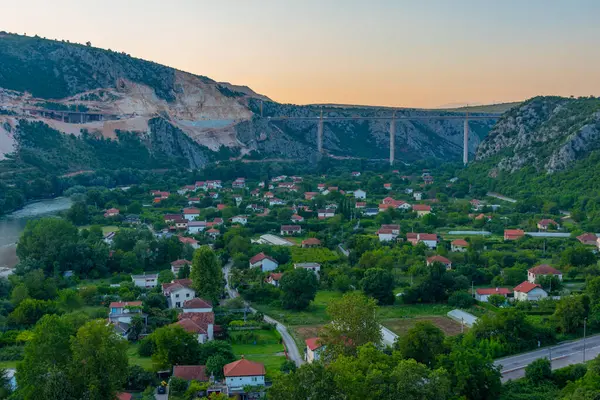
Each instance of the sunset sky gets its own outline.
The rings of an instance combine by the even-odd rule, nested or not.
[[[600,94],[600,0],[304,0],[102,0],[0,0],[2,19],[0,30],[80,42],[91,41],[94,46],[116,50],[222,81],[245,85],[280,102],[299,103],[334,103],[421,107],[516,101],[539,95],[587,96]]]

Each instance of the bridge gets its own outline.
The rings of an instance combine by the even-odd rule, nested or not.
[[[322,109],[319,116],[297,117],[275,116],[277,117],[265,117],[270,121],[313,121],[318,123],[317,138],[318,153],[324,154],[323,141],[323,126],[325,122],[368,120],[377,120],[390,121],[390,127],[389,131],[390,139],[390,147],[389,164],[393,165],[395,158],[395,128],[397,120],[464,120],[463,151],[463,162],[466,166],[468,162],[468,152],[469,120],[496,120],[500,118],[501,113],[489,113],[485,115],[469,115],[469,113],[449,113],[445,115],[426,115],[408,116],[404,115],[396,116],[396,111],[392,110],[392,114],[388,116],[363,116],[341,117],[336,116],[330,117],[323,114]],[[260,111],[262,118],[262,101]]]

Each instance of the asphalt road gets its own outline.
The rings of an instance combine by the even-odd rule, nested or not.
[[[502,370],[502,381],[521,378],[525,375],[525,367],[535,360],[542,358],[550,358],[551,353],[552,369],[559,369],[574,364],[583,363],[583,347],[584,341],[581,339],[575,341],[565,342],[554,346],[496,360],[493,364],[501,366]],[[600,335],[586,337],[585,343],[586,351],[586,361],[594,358],[600,354]]]
[[[288,358],[293,361],[299,366],[303,364],[304,360],[294,340],[284,325],[278,321],[265,314],[264,318],[266,322],[276,325],[276,330],[280,333],[288,354]],[[228,262],[223,268],[223,272],[226,282],[226,289],[229,295],[229,297],[234,298],[239,296],[239,293],[229,285],[229,273],[232,263]],[[258,311],[250,306],[253,313]],[[247,302],[243,302],[247,305]]]

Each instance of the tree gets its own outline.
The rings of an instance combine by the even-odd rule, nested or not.
[[[284,274],[280,281],[280,287],[282,291],[282,306],[287,309],[302,310],[306,309],[315,298],[318,287],[318,281],[315,273],[303,268],[297,268]]]
[[[127,390],[136,391],[143,391],[147,387],[154,384],[156,380],[155,376],[152,372],[148,371],[141,367],[137,365],[131,365],[128,367],[127,378],[125,386]]]
[[[4,399],[8,398],[12,391],[12,387],[8,373],[7,369],[1,368],[0,369],[0,398]]]
[[[562,333],[573,333],[580,327],[583,325],[583,321],[586,315],[586,310],[582,300],[582,296],[568,296],[561,298],[557,305],[553,317],[557,327]]]
[[[223,287],[223,276],[221,268],[216,256],[212,249],[207,246],[202,246],[194,252],[192,264],[191,277],[196,294],[199,297],[205,298],[211,301],[215,304],[218,303]]]
[[[64,289],[59,292],[58,306],[67,312],[71,312],[82,307],[83,305],[83,300],[77,291],[73,289]]]
[[[84,202],[75,202],[66,213],[66,218],[74,224],[77,225],[86,225],[89,221],[89,214],[87,206]]]
[[[297,367],[295,362],[291,360],[287,359],[281,364],[280,369],[280,371],[287,374],[288,373],[290,373],[296,371]]]
[[[420,363],[424,364],[430,367],[434,365],[437,357],[445,352],[446,348],[444,342],[445,336],[443,331],[428,321],[418,321],[405,335],[399,336],[393,347],[399,351],[403,358],[408,359],[413,359]]]
[[[334,372],[320,363],[303,364],[296,372],[284,375],[277,379],[269,390],[269,398],[276,400],[296,400],[317,399],[340,400],[344,398],[335,386],[334,379]]]
[[[368,298],[363,294],[355,292],[345,294],[342,298],[332,301],[327,308],[327,313],[332,322],[324,326],[319,336],[321,340],[326,346],[326,352],[329,358],[334,358],[341,354],[355,354],[357,347],[361,346],[367,343],[379,344],[383,338],[377,317],[377,305],[374,299]]]
[[[505,303],[506,303],[506,299],[505,297],[501,295],[493,294],[488,297],[488,302],[494,306],[497,307],[499,307]]]
[[[156,330],[150,335],[154,344],[154,352],[152,355],[152,360],[156,367],[160,369],[169,368],[173,365],[195,365],[198,361],[200,349],[200,345],[194,335],[187,332],[179,325],[162,327]]]
[[[471,294],[463,291],[459,291],[453,293],[448,300],[448,305],[459,308],[469,308],[474,304],[474,300]]]
[[[144,319],[145,318],[140,315],[134,315],[131,319],[130,329],[127,336],[128,340],[133,341],[137,341],[142,333],[144,329],[145,323]]]
[[[214,375],[218,379],[224,379],[223,371],[223,367],[230,362],[221,354],[217,354],[209,357],[206,362],[206,369],[208,373]]]
[[[22,301],[19,305],[9,316],[10,320],[17,325],[28,326],[34,325],[39,319],[48,314],[57,314],[59,311],[55,301],[47,301],[28,298]]]
[[[188,264],[185,265],[179,269],[177,276],[177,279],[184,279],[189,278],[191,272],[190,267]]]
[[[199,364],[206,364],[209,358],[213,356],[219,355],[223,357],[228,363],[233,362],[236,358],[233,352],[231,344],[228,342],[218,340],[214,340],[203,344],[200,347],[198,360]]]
[[[530,381],[535,384],[539,384],[552,379],[552,372],[550,360],[545,358],[541,358],[534,361],[525,368],[525,377]]]
[[[159,284],[172,282],[175,278],[175,276],[171,270],[163,270],[159,272],[158,277],[158,282]]]
[[[82,393],[84,398],[92,400],[101,400],[114,398],[117,392],[120,391],[127,378],[128,357],[127,352],[127,343],[115,334],[112,326],[107,326],[102,320],[96,320],[87,323],[79,329],[76,336],[71,342],[71,348],[73,356],[72,367],[73,383],[79,393]]]
[[[386,305],[393,304],[395,299],[393,292],[394,286],[394,279],[390,272],[383,269],[375,268],[367,270],[361,284],[363,290],[365,294],[376,299],[380,305]]]

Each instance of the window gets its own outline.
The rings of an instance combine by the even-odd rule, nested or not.
[[[257,377],[252,377],[252,381],[255,382],[257,381]]]
[[[177,295],[174,297],[179,298],[179,294],[175,294]]]
[[[190,297],[190,294],[188,293],[186,293],[186,297]]]
[[[181,307],[181,303],[179,302],[177,302],[176,305],[177,308],[180,308]]]

